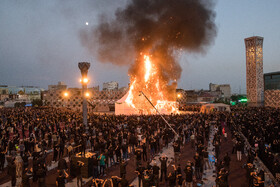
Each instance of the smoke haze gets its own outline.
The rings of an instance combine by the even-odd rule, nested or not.
[[[178,52],[183,51],[203,53],[212,42],[216,35],[216,26],[214,22],[215,16],[215,12],[213,11],[214,3],[208,0],[130,0],[125,8],[120,8],[116,10],[114,19],[108,19],[104,15],[100,17],[98,26],[90,31],[80,31],[81,40],[82,44],[87,47],[90,52],[97,57],[101,62],[110,63],[118,65],[130,65],[130,70],[129,74],[136,74],[142,60],[141,54],[147,54],[153,56],[153,62],[156,63],[160,71],[160,75],[168,82],[179,79],[182,70],[176,59]]]

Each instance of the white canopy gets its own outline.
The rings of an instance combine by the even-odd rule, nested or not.
[[[115,102],[115,114],[118,115],[135,115],[140,113],[137,110],[130,106],[125,102],[128,96],[129,92],[127,92],[122,98]]]

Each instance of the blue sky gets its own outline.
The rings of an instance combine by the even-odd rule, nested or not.
[[[78,81],[80,76],[77,63],[81,61],[88,61],[92,63],[89,72],[91,80],[90,86],[100,85],[104,82],[115,80],[119,82],[121,86],[127,86],[129,79],[127,75],[128,67],[117,67],[113,65],[101,63],[82,46],[79,37],[79,30],[94,27],[100,14],[113,15],[115,8],[124,6],[125,0],[68,0],[62,1],[50,0],[46,1],[42,0],[35,1],[29,0],[22,1],[18,0],[0,0],[0,84],[17,85],[33,85],[45,88],[50,84],[55,84],[60,80],[72,87],[80,86]],[[264,72],[280,71],[280,0],[218,0],[215,7],[218,32],[214,43],[205,54],[190,54],[186,52],[179,58],[183,71],[179,84],[179,88],[188,89],[208,89],[208,83],[231,84],[233,93],[238,93],[240,89],[242,93],[246,93],[246,71],[244,38],[252,36],[264,36]],[[89,22],[88,27],[84,22]]]

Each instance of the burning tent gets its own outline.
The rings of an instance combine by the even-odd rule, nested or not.
[[[87,47],[90,52],[101,62],[107,63],[108,62],[117,65],[129,65],[130,87],[126,96],[116,103],[117,108],[122,107],[121,111],[130,111],[125,113],[134,113],[155,114],[156,111],[149,101],[160,111],[166,111],[170,114],[179,111],[176,107],[176,94],[177,82],[180,78],[182,70],[178,60],[183,51],[204,53],[213,40],[216,35],[216,26],[214,22],[215,12],[213,11],[214,3],[209,0],[178,0],[174,1],[168,0],[129,0],[125,7],[117,9],[113,18],[106,18],[106,16],[102,16],[98,25],[90,31],[86,30],[81,31],[80,35],[82,44]],[[145,93],[147,100],[139,96],[139,92]]]
[[[139,115],[154,114],[157,112],[156,111],[148,101],[143,94],[139,93],[138,98],[137,98],[142,104],[143,105],[138,105],[138,108],[131,106],[131,104],[127,102],[127,100],[129,97],[129,92],[127,92],[123,97],[116,102],[115,103],[115,114],[118,115]],[[170,114],[170,111],[174,112],[172,113],[177,113],[178,106],[178,102],[168,101],[163,102],[159,101],[155,107],[156,107],[161,114]],[[150,106],[148,107],[152,109],[151,110],[147,110],[147,103]],[[173,107],[173,110],[171,109],[172,110],[169,109]]]
[[[137,109],[130,107],[130,106],[127,102],[126,104],[126,100],[128,96],[128,91],[123,97],[116,102],[115,103],[115,114],[118,115],[136,115],[140,112],[137,111]]]

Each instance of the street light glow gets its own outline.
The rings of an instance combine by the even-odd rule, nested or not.
[[[90,81],[89,80],[88,78],[82,78],[84,79],[80,79],[79,81],[84,84],[86,84]]]
[[[86,97],[89,97],[90,95],[89,91],[88,93],[87,91],[85,94]]]
[[[68,95],[68,92],[64,92],[64,96],[67,97],[68,97],[69,93]]]
[[[178,98],[181,98],[181,94],[179,92],[177,95]]]
[[[88,83],[89,79],[88,81],[88,78],[84,78],[83,81],[83,83]]]

